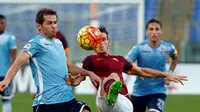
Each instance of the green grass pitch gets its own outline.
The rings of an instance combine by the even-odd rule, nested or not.
[[[163,112],[200,112],[200,95],[168,95],[167,100],[165,107],[165,111]],[[11,112],[32,112],[32,98],[31,94],[27,93],[16,93],[14,98],[12,100],[13,107],[13,111]],[[95,96],[93,95],[76,95],[76,97],[78,100],[86,102],[91,108],[92,110],[92,112],[98,112],[96,107],[95,104]],[[0,105],[0,112],[2,112],[1,107]]]

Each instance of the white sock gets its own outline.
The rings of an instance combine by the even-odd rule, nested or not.
[[[12,110],[11,102],[9,101],[3,101],[2,104],[2,112],[11,112]]]

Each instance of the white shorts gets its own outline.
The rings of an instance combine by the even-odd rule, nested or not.
[[[101,83],[100,86],[99,86],[96,98],[96,103],[97,107],[99,110],[99,112],[133,112],[133,106],[131,102],[128,98],[123,95],[119,94],[115,104],[113,105],[108,105],[106,99],[106,97],[100,95],[101,87]]]

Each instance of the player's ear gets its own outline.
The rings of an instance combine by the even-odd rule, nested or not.
[[[162,29],[161,31],[161,35],[163,33]]]
[[[41,29],[41,24],[36,23],[36,26],[40,32]]]
[[[110,46],[111,41],[109,39],[108,42],[108,46]]]

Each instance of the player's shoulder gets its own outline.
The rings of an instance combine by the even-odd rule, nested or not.
[[[148,45],[148,40],[147,39],[145,40],[142,42],[141,42],[136,45],[137,47],[142,46]]]
[[[87,55],[89,56],[86,56],[82,63],[84,63],[90,61],[94,59],[96,55],[95,56],[91,55]]]
[[[144,40],[144,41],[139,43],[138,45],[147,45],[148,43],[148,39]]]
[[[139,49],[143,47],[144,46],[148,46],[148,40],[144,40],[144,41],[139,43],[131,48],[133,49],[131,50]]]
[[[32,37],[30,41],[29,39],[29,43],[40,43],[42,41],[43,37],[41,35],[37,35],[37,36]]]
[[[5,31],[4,34],[5,35],[12,38],[15,37],[11,32],[9,32]]]
[[[173,47],[175,46],[171,43],[163,40],[161,40],[161,45],[163,45],[169,47]]]
[[[61,44],[62,44],[61,40],[57,39],[59,38],[54,38],[55,42]]]
[[[11,32],[5,31],[4,34],[6,35],[10,35],[8,36],[13,35]]]

